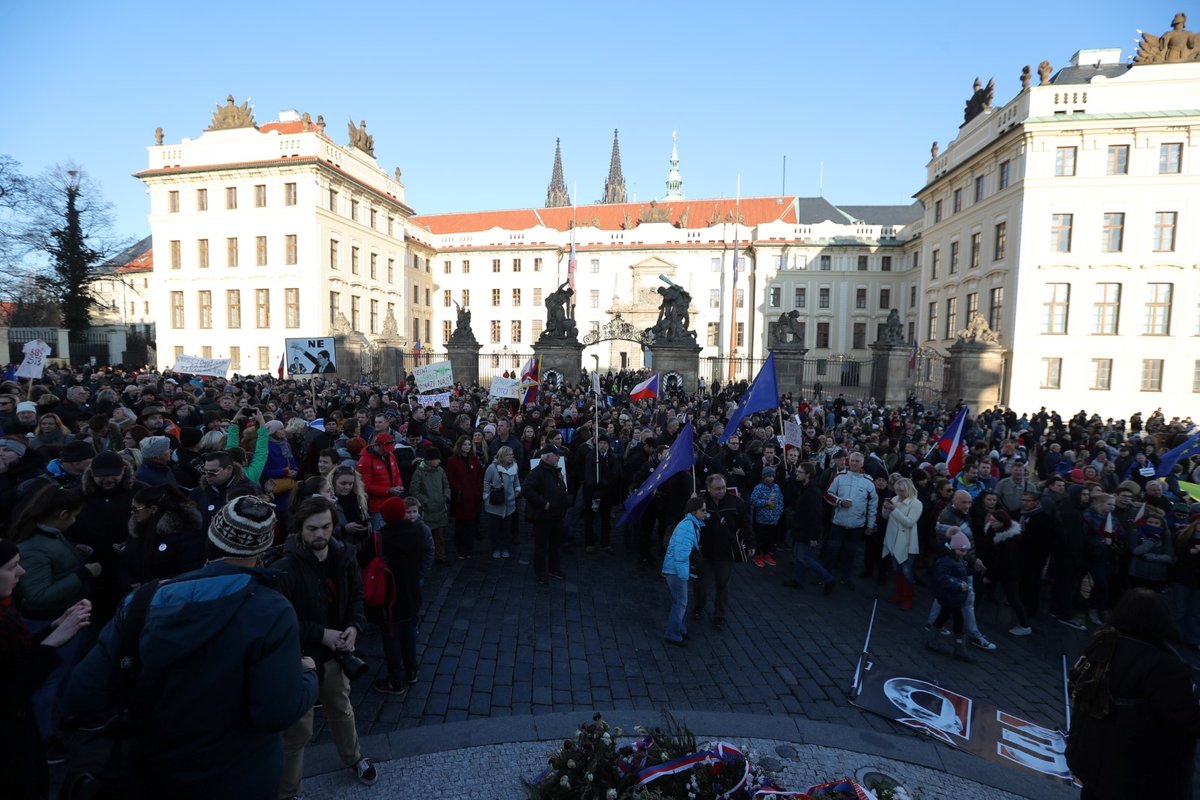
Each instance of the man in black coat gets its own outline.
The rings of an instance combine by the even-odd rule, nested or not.
[[[754,556],[754,534],[745,503],[738,497],[728,494],[725,476],[720,474],[709,475],[706,485],[705,499],[708,516],[700,536],[701,565],[695,591],[693,618],[699,618],[704,609],[710,588],[715,590],[713,620],[714,628],[723,628],[726,617],[728,586],[734,561],[748,560]],[[746,549],[743,557],[739,543]]]
[[[582,470],[583,502],[581,515],[584,523],[584,538],[587,553],[593,552],[596,545],[595,524],[598,516],[600,531],[599,546],[609,553],[614,552],[611,543],[611,527],[612,493],[621,475],[620,463],[611,448],[608,435],[600,435],[595,449],[587,445]]]
[[[806,585],[809,568],[816,571],[822,583],[826,597],[833,592],[835,584],[835,578],[820,560],[819,553],[823,530],[823,515],[826,506],[823,489],[817,479],[818,468],[814,462],[802,462],[797,470],[797,480],[799,484],[799,496],[789,533],[792,543],[793,577],[784,581],[784,585],[791,588],[802,588]]]
[[[565,531],[565,517],[570,504],[570,498],[563,476],[558,467],[559,460],[564,454],[555,446],[549,445],[542,450],[539,463],[529,474],[522,485],[522,496],[526,502],[526,513],[532,525],[534,541],[533,566],[539,585],[546,585],[549,578],[565,580],[561,567],[561,549]]]
[[[361,754],[346,669],[355,650],[357,636],[365,626],[362,582],[353,546],[332,538],[336,513],[332,503],[322,497],[312,497],[302,502],[292,514],[293,532],[284,543],[285,555],[271,566],[284,575],[278,588],[294,607],[300,628],[300,643],[303,654],[314,659],[320,679],[319,696],[334,742],[343,761],[363,784],[371,785],[377,778],[376,766]],[[304,749],[312,735],[314,711],[310,710],[283,735],[285,761],[279,797],[298,796],[303,769]]]

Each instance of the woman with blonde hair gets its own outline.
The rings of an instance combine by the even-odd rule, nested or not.
[[[75,434],[65,424],[56,413],[45,413],[39,416],[37,434],[30,442],[29,446],[35,450],[48,445],[62,446],[72,439]]]
[[[895,594],[889,601],[904,610],[911,610],[915,585],[913,570],[915,558],[919,553],[919,535],[917,531],[917,524],[923,509],[923,504],[918,498],[915,486],[910,479],[902,477],[896,480],[893,488],[897,496],[884,501],[881,514],[888,520],[883,543],[883,556],[891,556],[895,566],[893,574]]]
[[[498,449],[492,464],[488,466],[483,479],[483,508],[489,524],[493,558],[509,558],[518,523],[516,502],[520,493],[519,467],[515,462],[514,452],[510,446],[503,446]]]
[[[373,554],[370,549],[361,547],[366,540],[369,529],[370,515],[368,511],[367,495],[361,476],[353,466],[339,465],[330,470],[325,477],[331,486],[333,494],[332,499],[337,506],[340,516],[344,521],[340,532],[343,539],[359,546],[360,561],[368,562]]]

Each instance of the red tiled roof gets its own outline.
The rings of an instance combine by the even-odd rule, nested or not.
[[[282,121],[276,121],[268,122],[258,126],[258,130],[265,133],[275,131],[285,135],[319,130],[317,125],[313,122],[306,123],[302,120]]]
[[[576,218],[579,226],[593,226],[605,230],[622,230],[627,215],[635,227],[637,220],[653,205],[647,202],[589,206],[507,210],[413,216],[412,221],[420,227],[429,229],[436,234],[450,234],[489,230],[496,227],[507,230],[525,230],[540,224],[562,231],[570,230],[571,219]],[[732,219],[736,207],[745,225],[753,226],[778,220],[795,225],[797,217],[791,197],[743,198],[739,204],[735,199],[695,200],[674,201],[652,204],[667,209],[669,221],[678,227],[693,229],[708,227],[715,214],[721,220]],[[687,216],[686,224],[680,224],[685,212]]]

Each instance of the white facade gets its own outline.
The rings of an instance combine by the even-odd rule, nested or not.
[[[1200,210],[1200,64],[1122,66],[1119,51],[1082,51],[1046,84],[1029,87],[1005,105],[982,113],[962,127],[956,139],[928,164],[928,184],[917,196],[926,205],[921,250],[920,340],[944,350],[967,322],[972,303],[998,333],[1008,356],[1000,400],[1013,408],[1029,410],[1044,406],[1066,414],[1082,409],[1118,418],[1162,406],[1168,416],[1190,414],[1200,388]]]

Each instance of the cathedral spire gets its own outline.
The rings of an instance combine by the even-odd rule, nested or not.
[[[565,207],[570,205],[570,199],[564,181],[562,166],[560,140],[556,138],[556,145],[551,180],[547,190],[546,208]]]
[[[626,189],[621,166],[618,135],[618,131],[614,128],[614,138],[609,173],[605,184],[604,195],[601,204],[614,204],[626,202]]]
[[[684,198],[682,187],[683,183],[681,175],[679,171],[679,161],[676,142],[676,132],[673,131],[672,138],[672,150],[669,164],[670,166],[668,176],[666,182],[666,193],[663,201],[683,200]]]

